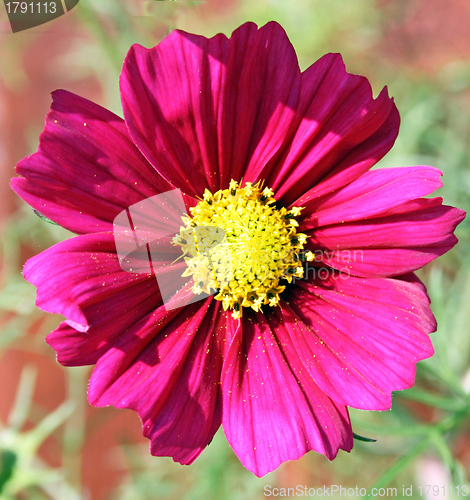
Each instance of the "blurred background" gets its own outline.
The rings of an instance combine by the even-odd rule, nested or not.
[[[470,2],[466,0],[229,0],[195,1],[82,0],[73,10],[52,22],[12,35],[4,6],[0,5],[0,222],[1,226],[0,321],[0,499],[121,500],[182,499],[264,499],[264,487],[328,486],[333,484],[356,488],[384,487],[383,496],[408,496],[419,498],[444,498],[470,495],[470,236],[468,219],[458,228],[459,246],[419,273],[427,286],[440,329],[432,335],[436,356],[419,364],[415,387],[394,394],[393,409],[387,413],[351,411],[354,432],[377,440],[376,444],[357,441],[351,454],[341,452],[333,463],[313,452],[260,479],[245,470],[229,447],[221,430],[193,466],[183,467],[166,458],[150,457],[137,414],[126,410],[92,408],[86,401],[87,382],[92,368],[62,368],[43,338],[60,323],[60,318],[35,309],[35,288],[23,280],[21,273],[25,260],[71,234],[38,218],[8,187],[17,161],[36,151],[52,91],[62,87],[94,101],[122,116],[118,85],[119,71],[128,48],[135,42],[151,47],[175,27],[212,37],[217,32],[229,33],[248,19],[261,25],[273,19],[283,24],[297,52],[303,70],[326,52],[342,52],[348,71],[364,75],[371,81],[375,96],[386,84],[402,115],[401,135],[380,166],[432,165],[444,171],[444,187],[439,191],[446,203],[470,210]]]

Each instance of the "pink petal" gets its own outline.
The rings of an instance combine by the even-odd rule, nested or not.
[[[37,286],[37,306],[48,312],[62,314],[67,318],[66,322],[76,330],[87,332],[91,326],[100,327],[104,321],[113,321],[112,318],[119,317],[122,323],[123,331],[134,322],[136,318],[141,318],[160,303],[161,299],[155,278],[152,274],[124,272],[121,268],[115,251],[114,236],[110,233],[95,233],[70,239],[56,245],[27,261],[24,268],[25,279]]]
[[[212,191],[227,187],[231,178],[250,180],[255,179],[264,165],[277,153],[290,129],[299,97],[300,72],[294,50],[284,31],[277,23],[272,22],[259,29],[252,23],[246,23],[236,30],[230,39],[220,34],[210,39],[175,30],[157,46],[149,50],[137,45],[132,47],[125,61],[121,78],[121,91],[124,114],[131,136],[144,155],[167,180],[187,194],[201,196],[206,187]]]
[[[296,202],[305,207],[302,213],[302,223],[301,230],[313,229],[323,226],[357,220],[368,219],[382,215],[401,213],[400,208],[404,203],[429,194],[443,186],[440,177],[442,173],[437,168],[422,166],[415,167],[391,168],[375,170],[367,172],[346,186],[328,195],[311,200],[308,196],[302,197]]]
[[[433,350],[428,334],[435,331],[436,325],[424,287],[414,275],[408,275],[400,279],[361,279],[344,275],[324,272],[311,283],[301,281],[298,286],[293,288],[283,304],[275,310],[278,320],[277,330],[283,330],[287,340],[298,353],[305,368],[321,389],[336,403],[367,410],[388,410],[391,405],[391,391],[409,388],[414,382],[416,362],[432,356]]]
[[[58,351],[58,360],[67,365],[98,364],[90,385],[90,400],[93,404],[132,408],[139,412],[144,423],[144,434],[152,440],[152,454],[169,455],[184,463],[193,461],[214,435],[221,422],[221,411],[218,401],[220,370],[222,363],[220,352],[223,347],[225,314],[220,312],[218,302],[204,318],[211,299],[202,304],[191,304],[183,309],[167,311],[162,304],[160,292],[154,275],[129,273],[122,270],[115,252],[114,235],[106,232],[75,237],[57,245],[28,261],[25,267],[25,278],[38,286],[38,306],[48,311],[64,314],[69,319],[48,337],[48,342]],[[157,376],[157,381],[145,374],[139,379],[142,363]],[[122,379],[118,379],[117,370],[122,370]],[[135,376],[136,384],[130,382]]]
[[[56,351],[58,362],[65,366],[83,366],[95,364],[98,360],[109,348],[115,338],[125,330],[120,327],[118,319],[120,317],[114,316],[115,322],[107,322],[103,325],[93,326],[86,332],[80,331],[70,326],[65,322],[61,323],[58,328],[48,335],[46,338],[47,343]]]
[[[97,233],[77,237],[59,243],[30,259],[25,264],[23,273],[25,278],[38,288],[36,306],[45,311],[64,315],[67,319],[67,323],[84,333],[89,329],[90,321],[84,314],[84,307],[88,304],[96,303],[98,297],[102,300],[111,297],[111,302],[125,290],[134,285],[149,281],[149,275],[144,274],[136,275],[122,271],[115,252],[114,239],[112,233]],[[111,316],[122,307],[117,300],[116,310],[102,312]]]
[[[161,308],[153,315],[128,330],[98,362],[91,378],[89,389],[89,401],[96,406],[114,405],[119,408],[130,408],[138,412],[143,422],[144,435],[151,440],[151,453],[157,456],[169,456],[183,464],[190,464],[209,443],[221,423],[221,407],[219,386],[226,313],[222,312],[218,302],[211,305],[212,297],[201,304],[192,304],[176,314],[161,313]]]
[[[23,177],[12,179],[12,187],[18,195],[39,212],[66,228],[77,233],[88,233],[112,230],[112,222],[116,215],[134,203],[151,196],[172,189],[148,163],[131,141],[123,120],[105,109],[85,99],[63,90],[53,92],[53,104],[46,120],[46,126],[40,137],[40,144],[37,152],[21,161],[17,167],[17,173]]]
[[[297,459],[310,450],[315,450],[326,455],[330,460],[335,457],[339,448],[349,451],[352,447],[352,434],[347,409],[328,398],[306,372],[291,342],[286,343],[284,332],[278,335],[277,327],[272,330],[261,313],[257,315],[247,313],[241,322],[230,320],[228,331],[235,332],[235,338],[224,359],[222,379],[223,405],[223,426],[227,439],[244,466],[258,476],[268,473],[285,461]]]
[[[47,342],[57,353],[57,358],[60,363],[66,366],[79,366],[95,364],[102,355],[113,345],[115,341],[136,323],[152,314],[161,303],[155,276],[145,281],[136,283],[109,296],[98,294],[94,298],[92,294],[87,301],[77,303],[88,323],[87,329],[84,333],[84,327],[68,320],[64,322],[54,331],[46,337]],[[93,282],[96,277],[92,277]]]
[[[453,233],[456,227],[465,218],[465,212],[456,208],[441,205],[442,200],[438,198],[430,199],[412,200],[389,210],[390,214],[363,220],[335,224],[305,232],[311,237],[308,241],[308,246],[316,255],[316,260],[345,272],[364,277],[378,277],[397,276],[420,268],[452,248],[458,241]],[[369,204],[371,213],[376,208],[379,202]],[[384,198],[384,207],[388,203]]]
[[[328,54],[302,73],[301,95],[296,115],[297,126],[294,137],[285,148],[285,152],[267,178],[267,184],[274,188],[276,197],[281,199],[284,204],[292,203],[307,191],[312,190],[310,196],[324,194],[347,184],[365,172],[385,154],[392,146],[398,133],[399,121],[398,113],[392,99],[388,96],[385,88],[374,101],[370,85],[366,78],[346,73],[340,54]]]

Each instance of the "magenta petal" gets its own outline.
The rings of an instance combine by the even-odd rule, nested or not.
[[[448,251],[455,246],[458,240],[454,237],[449,237],[447,240],[440,243],[423,247],[394,248],[386,249],[381,248],[377,249],[351,249],[331,251],[323,249],[319,255],[321,261],[331,267],[349,275],[369,278],[388,277],[400,276],[405,273],[417,270]]]
[[[15,170],[23,177],[11,179],[12,188],[31,206],[60,225],[76,233],[102,232],[112,230],[112,222],[116,215],[134,203],[151,196],[172,189],[149,164],[131,141],[123,120],[107,110],[85,99],[63,90],[53,92],[53,104],[47,117],[45,129],[41,135],[38,151],[20,162]]]
[[[60,363],[67,366],[78,366],[95,364],[98,360],[113,344],[115,340],[126,333],[130,327],[153,312],[160,303],[160,295],[156,280],[154,276],[141,281],[129,282],[129,286],[120,290],[116,289],[114,293],[91,295],[86,300],[80,300],[77,304],[88,324],[86,332],[82,332],[84,328],[68,320],[64,322],[46,338],[47,342],[57,353],[57,358]],[[89,285],[101,277],[91,275]],[[42,293],[42,286],[38,293]]]
[[[368,172],[344,187],[332,193],[319,197],[308,194],[296,201],[305,207],[299,230],[311,236],[308,247],[315,252],[316,260],[341,271],[364,277],[377,277],[398,276],[420,268],[453,247],[457,241],[453,232],[466,214],[458,209],[443,207],[441,198],[426,199],[420,198],[441,187],[440,171],[431,167],[409,167],[377,170]]]
[[[437,328],[425,287],[412,272],[450,249],[457,241],[453,232],[466,213],[443,205],[441,198],[423,198],[441,186],[439,170],[424,166],[368,171],[392,147],[401,118],[385,87],[375,100],[367,79],[347,73],[339,55],[327,54],[301,74],[295,52],[283,29],[273,21],[260,28],[249,22],[234,31],[230,39],[220,33],[211,39],[176,30],[151,50],[134,44],[125,60],[119,84],[125,120],[91,102],[62,90],[56,91],[37,152],[19,163],[12,188],[37,211],[80,236],[64,241],[27,261],[23,276],[37,287],[37,305],[43,310],[64,315],[66,320],[46,338],[62,364],[70,366],[96,364],[89,386],[89,400],[92,405],[134,409],[139,415],[153,455],[168,456],[185,465],[195,461],[222,423],[228,440],[244,466],[259,477],[313,449],[332,460],[340,449],[350,452],[354,441],[347,406],[368,410],[389,410],[392,391],[409,388],[414,382],[417,362],[434,354],[429,334]],[[262,306],[262,313],[246,307],[240,320],[223,310],[236,294],[225,293],[219,270],[227,277],[231,268],[213,249],[215,244],[228,245],[240,253],[235,274],[250,301],[279,300],[277,307]],[[297,249],[307,238],[304,249],[295,250],[294,261],[305,257],[305,277],[293,279],[275,298],[277,283],[265,281],[267,294],[261,294],[254,277],[279,265],[278,245]],[[214,277],[219,281],[222,303],[205,293],[195,293]],[[260,183],[251,195],[241,196],[230,181]],[[295,263],[277,271],[297,274]],[[246,267],[242,259],[248,255],[258,261]],[[199,213],[189,210],[203,197]],[[225,231],[204,231],[212,223]],[[209,204],[224,220],[212,217]],[[245,252],[251,242],[259,251]],[[301,234],[294,235],[295,217]],[[233,308],[240,315],[241,299]],[[208,192],[229,189],[212,197]],[[267,199],[272,188],[276,202]],[[262,250],[275,252],[267,259]]]
[[[76,330],[87,332],[94,324],[99,329],[107,320],[116,323],[115,318],[119,318],[122,330],[117,330],[117,334],[142,317],[158,305],[161,300],[155,277],[150,274],[136,274],[122,271],[115,251],[114,236],[110,233],[96,233],[76,237],[57,244],[26,262],[24,269],[24,277],[37,287],[37,306],[48,312],[62,314],[67,318],[66,322]]]
[[[442,200],[438,198],[430,199],[412,200],[389,211],[392,215],[384,215],[379,217],[357,221],[339,223],[305,232],[310,236],[308,247],[315,252],[317,260],[344,272],[366,277],[377,277],[398,276],[418,269],[451,249],[458,241],[453,233],[456,227],[465,217],[465,212],[459,209],[441,205]],[[373,204],[369,204],[372,210]]]
[[[273,171],[268,175],[267,182],[275,191],[277,198],[281,198],[284,204],[289,204],[327,178],[329,183],[328,190],[332,190],[344,185],[365,172],[391,148],[398,132],[399,118],[393,99],[389,98],[385,88],[374,101],[368,79],[347,73],[341,58],[338,54],[328,54],[302,73],[301,95],[296,117],[298,125],[293,138],[285,149],[286,153]]]
[[[401,213],[400,207],[406,202],[416,199],[429,194],[443,186],[440,177],[442,173],[437,168],[423,166],[415,167],[391,168],[375,170],[367,172],[351,183],[335,192],[323,197],[310,200],[308,196],[302,197],[296,202],[303,206],[301,231],[329,225],[393,214]],[[407,213],[411,207],[405,206]]]
[[[206,187],[212,191],[227,187],[231,178],[252,180],[256,178],[265,164],[275,155],[285,140],[295,113],[300,91],[300,72],[294,50],[282,28],[273,22],[259,29],[252,23],[246,23],[236,30],[230,39],[220,34],[210,39],[176,30],[169,35],[157,46],[149,50],[137,45],[132,47],[125,61],[121,78],[121,91],[124,114],[131,136],[144,155],[168,181],[190,195],[201,196]]]
[[[229,329],[235,333],[235,338],[224,359],[222,379],[223,405],[223,426],[227,439],[244,466],[258,476],[262,476],[276,468],[284,461],[297,459],[310,450],[314,450],[324,454],[330,459],[334,458],[340,448],[349,451],[352,447],[352,434],[347,409],[328,398],[306,372],[291,342],[285,342],[286,336],[282,330],[278,336],[277,326],[272,330],[261,313],[256,315],[249,313],[244,315],[241,323],[230,318]]]
[[[70,326],[66,322],[62,322],[56,330],[49,334],[46,338],[47,343],[56,351],[58,362],[65,366],[82,366],[95,364],[98,360],[109,347],[113,339],[119,335],[119,331],[114,324],[109,328],[103,328],[103,324],[96,328],[92,327],[86,332],[80,331]]]
[[[221,404],[219,398],[220,388],[219,384],[222,361],[221,353],[225,329],[225,313],[221,312],[219,302],[210,306],[212,297],[201,304],[192,304],[178,313],[161,313],[161,308],[155,314],[126,332],[98,362],[91,378],[89,389],[89,401],[96,406],[114,405],[119,408],[130,408],[138,412],[143,422],[144,435],[151,440],[151,453],[157,456],[169,456],[183,464],[190,464],[209,443],[221,423]]]
[[[358,178],[372,167],[390,150],[397,136],[400,120],[398,112],[395,105],[386,120],[379,129],[366,140],[357,147],[352,150],[331,172],[326,178],[307,191],[303,190],[300,194],[302,200],[308,200],[318,198],[338,190],[345,186],[350,182]],[[301,207],[304,203],[296,200],[290,204]]]
[[[414,275],[408,275],[402,279],[362,279],[339,275],[325,275],[312,283],[301,282],[299,287],[293,288],[285,304],[275,311],[279,318],[279,329],[283,329],[301,358],[303,364],[320,388],[337,403],[357,408],[371,410],[388,410],[391,405],[391,391],[409,388],[414,382],[416,362],[432,356],[433,350],[428,334],[435,331],[436,325],[424,287]]]

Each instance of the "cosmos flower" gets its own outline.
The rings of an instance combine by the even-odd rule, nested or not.
[[[151,440],[151,452],[188,465],[203,451],[221,424],[233,449],[245,467],[260,476],[313,449],[333,460],[339,449],[350,451],[354,443],[347,407],[382,411],[391,407],[391,392],[412,386],[417,362],[434,354],[429,335],[436,327],[425,288],[413,272],[452,248],[458,242],[452,232],[465,215],[461,210],[442,205],[442,198],[423,198],[441,186],[439,170],[425,166],[369,170],[391,148],[399,130],[399,114],[385,88],[374,100],[367,79],[346,73],[340,55],[328,54],[301,73],[293,47],[280,25],[272,22],[259,29],[252,23],[243,24],[229,39],[220,34],[210,39],[176,30],[151,50],[134,44],[124,62],[120,83],[124,120],[92,102],[63,90],[56,91],[37,152],[19,162],[12,188],[38,212],[78,235],[54,246],[26,262],[23,276],[37,287],[37,307],[64,316],[66,320],[46,338],[64,366],[95,365],[89,387],[89,401],[96,406],[112,405],[137,411],[142,420],[144,435]],[[205,298],[176,309],[166,309],[155,277],[165,268],[155,265],[151,273],[137,273],[121,268],[113,232],[113,220],[132,205],[175,188],[182,191],[187,209],[185,221],[178,216],[173,241],[174,256],[185,256],[177,262],[191,284],[187,292],[194,296],[207,291]],[[220,269],[217,275],[198,256],[198,246],[190,231],[203,227],[222,227],[234,273]]]

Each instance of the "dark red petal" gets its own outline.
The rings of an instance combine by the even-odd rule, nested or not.
[[[297,108],[295,135],[285,148],[285,153],[271,169],[266,169],[267,184],[275,189],[275,196],[281,199],[283,204],[288,205],[310,190],[310,197],[332,191],[350,182],[365,172],[382,157],[392,146],[398,133],[399,116],[392,99],[389,97],[385,88],[374,101],[370,85],[366,78],[346,73],[340,54],[327,54],[303,73],[300,102]]]
[[[241,323],[229,318],[228,330],[235,333],[235,337],[224,359],[222,378],[223,406],[223,425],[228,441],[244,466],[258,476],[268,473],[287,460],[297,459],[310,450],[315,450],[333,459],[340,448],[349,451],[352,447],[352,434],[347,409],[328,398],[306,372],[291,342],[286,343],[283,331],[278,336],[277,326],[272,330],[261,313],[257,315],[250,312],[245,314]]]
[[[340,223],[305,232],[310,236],[307,246],[316,254],[316,260],[348,273],[366,277],[377,277],[398,276],[418,269],[451,249],[458,241],[453,233],[456,227],[465,218],[465,212],[459,209],[447,206],[442,206],[440,198],[413,200],[390,210],[391,215],[357,221]]]
[[[212,297],[201,304],[193,304],[176,313],[161,313],[161,308],[143,322],[128,330],[98,362],[91,378],[89,389],[89,401],[96,406],[114,405],[119,408],[130,408],[138,412],[142,420],[144,435],[151,440],[151,453],[157,456],[171,456],[174,460],[184,464],[190,464],[209,443],[221,423],[220,377],[226,314],[221,312],[218,302],[211,304]]]
[[[212,191],[227,187],[231,178],[250,180],[277,152],[283,143],[289,130],[299,98],[300,72],[294,50],[284,31],[277,23],[272,22],[259,29],[252,23],[246,23],[236,30],[229,40],[220,34],[210,39],[175,30],[157,46],[149,50],[137,45],[132,47],[125,61],[121,78],[121,91],[124,114],[131,136],[144,155],[167,180],[187,194],[202,196],[205,187]]]
[[[293,288],[285,302],[275,311],[279,319],[278,328],[289,338],[308,372],[323,391],[337,403],[357,408],[371,410],[385,410],[391,407],[391,391],[409,388],[414,382],[416,362],[432,356],[433,350],[428,334],[435,331],[436,325],[424,287],[414,275],[408,275],[400,279],[361,279],[344,275],[322,273],[313,283],[299,282],[299,286]]]
[[[92,326],[86,333],[69,326],[66,322],[62,322],[56,330],[49,334],[46,338],[47,343],[56,351],[58,362],[65,366],[82,366],[95,364],[98,360],[109,348],[113,341],[122,331],[119,324],[117,325],[107,321],[104,325]],[[114,317],[118,323],[118,316]]]
[[[133,273],[122,271],[115,250],[114,236],[110,233],[95,233],[80,236],[67,240],[56,245],[27,261],[24,268],[24,277],[37,287],[37,306],[45,311],[65,315],[67,324],[82,332],[87,332],[91,326],[99,326],[105,321],[113,322],[116,317],[120,318],[123,331],[137,319],[144,316],[161,302],[161,298],[155,277],[148,273]]]
[[[54,91],[51,110],[47,117],[45,129],[41,135],[38,151],[20,162],[16,170],[22,177],[12,179],[12,187],[19,196],[45,216],[76,233],[102,232],[112,230],[113,219],[123,210],[143,199],[173,188],[151,167],[132,142],[122,119],[98,105],[64,90]]]
[[[407,202],[429,194],[443,186],[440,177],[442,173],[436,168],[424,166],[389,168],[367,172],[341,189],[320,198],[311,199],[307,196],[300,198],[297,202],[304,207],[302,214],[302,224],[300,230],[314,229],[318,227],[398,213],[397,209]]]
[[[212,298],[202,303],[168,311],[161,301],[161,294],[154,275],[146,273],[136,274],[122,271],[115,250],[114,235],[110,233],[97,233],[73,238],[57,245],[28,261],[25,267],[25,278],[38,286],[38,306],[48,311],[64,314],[68,319],[47,340],[58,352],[58,359],[65,364],[74,365],[98,363],[90,384],[89,396],[93,404],[132,408],[139,412],[144,424],[144,434],[152,440],[152,453],[156,455],[169,455],[183,463],[190,463],[210,441],[222,421],[219,401],[219,385],[225,327],[225,313],[220,314],[218,301],[205,316]],[[183,261],[179,274],[186,267]]]

